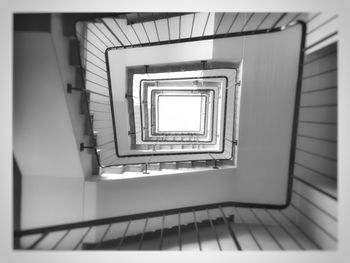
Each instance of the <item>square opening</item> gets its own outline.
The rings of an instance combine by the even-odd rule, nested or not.
[[[236,149],[228,146],[229,141],[224,139],[236,135],[232,128],[235,124],[235,119],[225,113],[235,111],[235,103],[229,103],[229,101],[234,101],[236,97],[236,92],[235,81],[237,69],[233,68],[226,68],[204,69],[192,71],[185,71],[142,73],[129,72],[132,76],[130,83],[134,100],[129,100],[134,111],[134,125],[131,129],[135,131],[135,145],[133,148],[141,148],[141,145],[154,145],[157,150],[153,150],[152,154],[168,154],[164,152],[182,152],[185,154],[194,150],[199,153],[210,153],[223,155],[225,158]],[[202,96],[204,101],[202,103],[202,122],[200,127],[197,116],[197,124],[191,122],[195,128],[185,123],[183,128],[176,124],[173,117],[173,123],[176,127],[164,128],[158,115],[160,110],[170,119],[169,114],[159,109],[158,102],[158,96],[169,96],[171,95]],[[173,107],[177,109],[181,107],[186,111],[180,101]],[[171,145],[192,145],[192,147],[173,147]],[[167,145],[167,148],[161,149],[159,145]],[[187,116],[183,112],[182,116]],[[193,116],[188,118],[193,120]],[[146,150],[141,153],[147,153]],[[177,116],[181,116],[178,112]]]
[[[163,87],[166,89],[152,89],[150,98],[148,97],[149,100],[148,105],[150,113],[148,116],[148,123],[150,131],[150,136],[162,136],[162,138],[166,138],[168,136],[175,136],[181,140],[192,139],[200,139],[204,138],[208,136],[208,132],[212,133],[210,124],[212,123],[213,116],[208,116],[213,112],[208,112],[209,110],[213,111],[213,98],[214,94],[213,90],[205,90],[197,89],[199,90],[187,89],[171,89],[171,87]],[[202,97],[202,107],[200,129],[196,131],[194,130],[190,132],[184,131],[178,132],[169,131],[165,132],[159,131],[159,124],[158,126],[159,118],[159,97],[165,97],[163,96],[180,97],[184,97],[195,96]]]
[[[201,132],[203,126],[204,120],[204,114],[206,106],[205,100],[205,96],[199,95],[191,95],[193,96],[185,95],[159,95],[158,98],[158,113],[157,130],[160,132]]]

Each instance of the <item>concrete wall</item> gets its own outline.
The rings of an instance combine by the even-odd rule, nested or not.
[[[291,140],[293,124],[294,105],[300,48],[301,32],[301,26],[297,26],[285,31],[246,37],[219,40],[214,40],[214,48],[213,59],[221,61],[233,61],[243,59],[242,84],[238,144],[238,154],[237,167],[231,177],[231,197],[233,201],[258,203],[279,204],[286,204],[286,197]]]

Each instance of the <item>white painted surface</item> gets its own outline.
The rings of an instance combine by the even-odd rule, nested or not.
[[[84,183],[83,178],[51,177],[45,176],[24,176],[22,183],[22,195],[21,200],[22,204],[21,219],[21,228],[23,229],[46,226],[56,224],[71,223],[77,221],[81,221],[83,218],[83,195]]]
[[[176,63],[184,63],[190,61],[210,60],[212,57],[213,44],[213,40],[204,40],[206,41],[189,42],[172,45],[172,49],[169,53],[169,45],[153,46],[141,48],[121,49],[119,53],[125,56],[126,66],[133,66],[144,65]]]
[[[242,58],[244,62],[243,73],[240,115],[239,139],[237,169],[235,169],[231,178],[231,197],[233,201],[244,202],[282,204],[286,203],[286,195],[291,137],[297,74],[297,67],[299,59],[300,31],[300,25],[278,33],[266,34],[235,39],[228,41],[217,39],[214,43],[214,59],[222,61],[231,61]]]
[[[62,54],[55,54],[55,47],[64,54],[64,47],[62,42],[56,42],[54,47],[53,39],[49,33],[16,33],[14,35],[14,125],[13,136],[14,153],[22,174],[21,213],[21,229],[47,226],[56,224],[69,223],[83,220],[84,202],[84,175],[78,149],[78,144],[73,131],[71,118],[64,92],[66,83],[62,83],[62,77],[69,79],[69,71],[61,72],[64,60],[56,61],[57,57]],[[63,233],[49,235],[48,240],[40,244],[39,248],[49,248],[54,245]],[[82,231],[76,230],[63,246],[70,247],[79,237]],[[31,242],[30,238],[23,241],[24,248]]]
[[[14,100],[13,127],[14,153],[21,171],[24,176],[48,176],[71,177],[83,177],[83,173],[80,161],[78,146],[74,136],[72,125],[64,93],[66,83],[62,83],[54,51],[52,38],[49,33],[16,33],[14,35]]]
[[[63,83],[63,89],[66,88],[64,84],[69,83],[74,86],[77,78],[82,77],[76,74],[76,67],[70,65],[70,48],[69,44],[70,38],[64,37],[63,26],[63,19],[61,14],[53,14],[51,17],[51,34],[58,67],[59,67],[59,72]],[[84,136],[85,122],[85,115],[81,114],[80,110],[81,106],[81,100],[82,92],[72,92],[71,94],[64,92],[66,103],[67,104],[76,143],[77,149],[79,144],[83,141],[87,146],[89,143],[89,136]],[[85,176],[89,176],[92,175],[92,158],[96,158],[94,155],[86,151],[79,152],[80,162]]]

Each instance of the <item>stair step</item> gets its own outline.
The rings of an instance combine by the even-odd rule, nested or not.
[[[171,147],[171,146],[172,145],[160,145],[160,149],[167,150],[173,149]]]
[[[134,165],[125,165],[124,173],[125,172],[141,172],[143,171],[144,165],[142,164],[138,164]]]
[[[160,145],[155,145],[147,144],[147,149],[149,150],[156,151],[161,149]]]
[[[182,149],[182,145],[174,144],[173,146],[172,144],[172,149]]]
[[[108,167],[108,173],[111,173],[120,174],[124,173],[125,170],[125,166],[124,165],[120,165],[118,166],[114,166]]]
[[[149,149],[148,145],[143,144],[139,145],[141,144],[137,144],[136,146],[135,144],[135,149],[138,150],[149,150]]]
[[[192,166],[195,167],[207,167],[207,165],[206,161],[192,161]]]
[[[177,164],[177,168],[191,168],[192,166],[192,162],[190,161],[186,162],[178,162]]]
[[[129,235],[124,237],[123,241],[122,246],[119,250],[138,250],[139,248],[141,238],[143,238],[141,250],[150,250],[148,249],[159,250],[159,244],[161,232],[162,230],[158,229],[153,231],[146,231],[144,234],[140,233]],[[190,223],[181,225],[182,241],[182,246],[192,246],[192,243],[198,251],[198,245],[197,240],[195,223],[191,222]],[[173,235],[178,235],[179,229],[177,225],[169,228],[165,228],[163,231],[164,248],[162,245],[162,249],[167,249],[166,241],[165,240]],[[99,249],[115,249],[122,239],[120,238],[103,241],[100,245]],[[213,233],[209,220],[205,220],[200,222],[196,222],[200,232],[207,230],[209,233]],[[83,250],[91,250],[96,249],[97,243],[83,243]],[[221,225],[226,226],[222,218],[212,220],[213,225],[216,227]],[[226,218],[228,222],[233,222],[235,217],[231,216],[227,216]],[[215,241],[215,237],[212,234],[211,239]]]
[[[219,241],[220,239],[220,244],[223,251],[227,251],[230,250],[230,251],[234,250],[238,250],[234,243],[234,242],[231,235],[230,234],[228,230],[227,232],[227,226],[224,224],[220,224],[222,225],[217,224],[216,226],[215,224],[215,229],[218,235]]]
[[[163,162],[165,163],[161,163],[161,169],[177,169],[177,163],[175,162]]]
[[[219,164],[222,165],[234,165],[234,160],[230,160],[232,159],[228,160],[222,160],[218,161],[218,166]]]
[[[149,170],[154,171],[160,171],[161,169],[161,164],[159,163],[150,163],[152,164],[148,164],[148,166],[147,166]]]
[[[213,160],[206,160],[205,163],[206,161],[206,166],[215,166],[215,161]],[[218,166],[218,162],[217,160],[217,164]]]
[[[182,147],[182,149],[192,149],[193,147],[193,145],[191,144],[183,144]]]

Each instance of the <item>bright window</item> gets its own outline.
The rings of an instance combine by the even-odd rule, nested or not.
[[[204,121],[204,114],[206,105],[204,96],[193,96],[183,95],[185,96],[178,95],[170,96],[165,95],[163,96],[158,96],[158,132],[200,132],[202,129]]]

